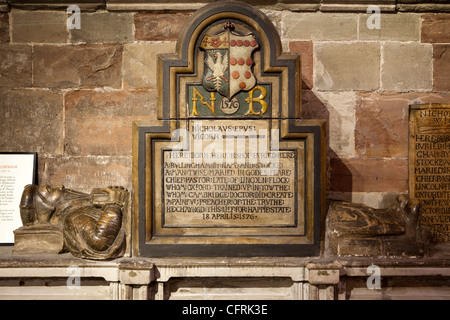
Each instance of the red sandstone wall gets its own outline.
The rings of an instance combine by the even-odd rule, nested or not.
[[[134,120],[157,119],[156,54],[173,51],[179,31],[190,15],[201,3],[159,2],[127,4],[119,1],[81,6],[81,29],[68,30],[66,23],[68,16],[63,5],[21,6],[20,1],[0,2],[0,78],[0,151],[34,151],[39,153],[39,184],[63,184],[70,188],[85,191],[108,185],[121,185],[132,190],[131,125]],[[379,203],[385,194],[407,193],[408,183],[408,105],[414,103],[450,103],[450,9],[444,1],[425,4],[414,1],[378,1],[381,11],[380,29],[369,29],[366,24],[371,15],[366,13],[367,4],[363,1],[292,1],[248,1],[258,6],[270,17],[279,31],[285,51],[301,53],[303,112],[304,118],[325,118],[328,122],[328,188],[330,197],[351,198],[359,193],[368,203],[373,196]],[[163,12],[164,5],[172,10]]]

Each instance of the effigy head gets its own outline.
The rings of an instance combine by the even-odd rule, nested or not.
[[[24,189],[21,200],[20,207],[21,218],[23,225],[31,225],[37,222],[42,224],[48,222],[50,217],[55,210],[54,203],[60,199],[64,189],[64,186],[53,187],[47,186],[27,185]]]
[[[23,225],[26,226],[36,224],[56,224],[60,223],[60,219],[54,219],[51,221],[53,214],[57,208],[65,203],[69,200],[86,198],[88,195],[83,193],[67,189],[62,185],[48,186],[50,185],[43,185],[39,186],[35,185],[27,185],[23,190],[20,206],[21,217]]]

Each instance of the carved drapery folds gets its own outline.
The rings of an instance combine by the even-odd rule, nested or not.
[[[123,256],[126,246],[126,235],[122,225],[123,214],[127,207],[128,191],[122,187],[110,187],[99,189],[95,189],[89,194],[79,192],[67,189],[63,186],[45,186],[29,185],[24,188],[20,206],[21,217],[23,226],[15,231],[15,253],[34,253],[43,252],[58,253],[68,251],[77,257],[92,259],[109,259]]]

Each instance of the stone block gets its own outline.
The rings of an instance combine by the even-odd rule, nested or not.
[[[24,226],[18,229],[14,230],[14,245],[13,254],[35,254],[48,253],[57,254],[63,251],[64,243],[63,232],[57,227],[49,225],[33,225],[29,226]]]
[[[70,92],[65,95],[65,114],[66,118],[65,135],[65,152],[69,155],[110,155],[131,156],[132,150],[132,122],[138,120],[151,120],[156,119],[156,112],[157,100],[156,91],[100,91],[83,90]]]
[[[301,118],[308,119],[324,119],[328,121],[330,117],[329,112],[327,108],[326,103],[320,99],[318,92],[315,90],[302,90],[301,99],[302,97],[302,104],[301,108],[302,108]]]
[[[336,158],[330,160],[330,182],[329,191],[352,192],[406,192],[408,189],[408,159],[386,159],[358,158],[340,159]]]
[[[385,208],[390,207],[396,203],[399,196],[405,194],[396,192],[328,192],[327,195],[327,199],[337,201],[345,201],[362,204],[377,209],[381,209]]]
[[[358,20],[357,15],[352,14],[330,13],[294,13],[290,12],[283,17],[282,24],[282,37],[294,40],[356,40],[358,35],[357,32],[357,28]]]
[[[124,0],[107,0],[106,3],[106,7],[108,11],[124,11],[147,12],[158,12],[162,13],[173,12],[193,12],[198,10],[206,5],[206,4],[212,0],[195,0],[194,2],[174,0],[155,0],[150,1],[148,0],[133,0],[132,2]]]
[[[122,51],[122,46],[116,45],[68,45],[64,46],[46,45],[44,46],[35,46],[33,60],[33,75],[34,85],[40,87],[56,87],[63,88],[80,86],[83,87],[98,87],[107,86],[115,88],[121,87]]]
[[[449,34],[450,26],[450,13],[446,13],[438,14],[432,13],[434,14],[426,14],[422,15],[422,42],[441,43],[450,43],[450,32]]]
[[[381,13],[380,18],[380,28],[369,29],[370,23],[372,21],[367,19],[371,18],[371,14],[363,14],[359,16],[359,40],[377,40],[400,41],[420,41],[420,14],[399,13],[395,14],[387,13]]]
[[[318,43],[314,44],[315,58],[314,65],[316,69],[315,74],[315,82],[314,87],[318,90],[374,90],[379,88],[380,70],[380,45],[377,43],[367,43],[363,42],[351,43],[326,43]]]
[[[39,184],[59,185],[62,184],[67,188],[87,193],[91,192],[93,188],[100,187],[105,187],[113,185],[118,186],[122,186],[128,190],[132,190],[132,161],[131,157],[117,157],[101,156],[79,157],[67,157],[41,157],[39,160]]]
[[[281,34],[281,27],[282,15],[282,11],[278,10],[272,10],[276,7],[272,6],[269,6],[267,9],[261,8],[260,9],[270,20],[273,23],[279,34]]]
[[[66,10],[69,5],[75,4],[80,7],[82,12],[96,10],[100,9],[105,7],[105,0],[77,0],[76,2],[72,2],[65,0],[50,0],[52,1],[44,0],[8,0],[8,4],[9,4],[11,8],[16,8],[30,10]]]
[[[422,26],[421,41],[429,43],[450,43],[450,13],[442,14],[426,14],[422,15]]]
[[[384,92],[386,93],[359,93],[356,100],[356,114],[355,145],[356,153],[361,156],[372,157],[408,157],[408,111],[409,105],[420,103],[445,103],[450,98],[450,94],[441,94],[420,92],[404,93]]]
[[[314,263],[310,262],[306,264],[307,274],[306,272],[308,281],[312,284],[318,285],[331,284],[338,284],[339,280],[340,270],[342,269],[342,265],[339,261],[335,261],[328,263]]]
[[[145,13],[136,13],[134,17],[135,29],[135,40],[158,41],[172,41],[177,40],[179,34],[183,26],[189,18],[190,14],[181,13],[173,14]]]
[[[355,149],[355,138],[354,134],[355,128],[355,96],[354,92],[323,92],[303,91],[302,103],[303,117],[307,119],[325,119],[327,124],[327,131],[328,152],[331,156],[348,157],[353,156]]]
[[[382,71],[381,72],[381,88],[385,90],[401,91],[422,90],[432,90],[432,46],[428,44],[424,44],[411,42],[406,43],[400,42],[384,42]]]
[[[449,12],[450,10],[448,0],[429,0],[425,1],[421,0],[397,0],[397,7],[396,5],[398,11],[424,12]]]
[[[356,110],[356,127],[355,132],[356,150],[358,154],[371,157],[406,157],[408,148],[408,104],[406,99],[402,99],[399,95],[389,96],[380,96],[376,94],[364,94],[359,94]]]
[[[295,0],[279,0],[278,3],[278,7],[282,9],[285,9],[293,11],[318,11],[320,7],[321,0],[305,0],[301,1]]]
[[[435,91],[450,91],[450,44],[434,44],[433,47],[433,83]]]
[[[351,12],[366,12],[368,7],[372,5],[376,5],[380,8],[382,12],[388,12],[395,11],[395,0],[322,0],[321,3],[320,10],[323,11]]]
[[[131,270],[121,270],[119,271],[119,275],[121,283],[124,283],[132,285],[139,285],[148,284],[152,281],[153,273],[153,269],[142,270],[138,270],[135,269]]]
[[[81,13],[80,18],[80,29],[70,29],[70,41],[73,42],[100,43],[116,43],[133,42],[133,13],[96,12],[94,13]]]
[[[8,13],[0,13],[0,43],[8,42],[10,41],[9,30],[9,17]]]
[[[0,12],[9,12],[9,6],[7,1],[5,0],[0,0]]]
[[[127,44],[124,46],[123,69],[123,84],[125,88],[157,88],[157,57],[159,53],[171,53],[175,52],[175,42],[171,42],[169,43],[141,43]]]
[[[313,89],[313,45],[312,41],[290,41],[289,44],[289,51],[291,52],[300,54],[301,58],[301,63],[302,85],[302,89]]]
[[[0,44],[0,87],[22,87],[31,86],[32,82],[32,66],[31,64],[32,50],[31,46],[25,45],[18,45]]]
[[[0,137],[0,150],[4,151],[19,152],[37,152],[40,154],[57,154],[62,152],[62,144],[61,137],[63,130],[63,99],[62,94],[54,93],[50,91],[32,90],[10,90],[4,89],[0,91],[0,119],[1,124]]]
[[[66,26],[67,14],[65,11],[32,11],[12,10],[11,14],[12,20],[11,41],[18,43],[26,43],[30,42],[41,43],[65,43],[67,38],[67,30]]]

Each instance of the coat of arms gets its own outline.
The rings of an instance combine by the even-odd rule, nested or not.
[[[252,72],[252,67],[254,63],[252,56],[253,51],[258,48],[258,44],[253,34],[242,35],[233,31],[234,27],[231,22],[227,22],[224,27],[225,31],[215,35],[206,35],[202,38],[200,46],[205,52],[205,60],[204,75],[202,81],[203,86],[209,91],[216,91],[230,100],[236,94],[241,91],[250,91],[256,84],[256,79]]]

